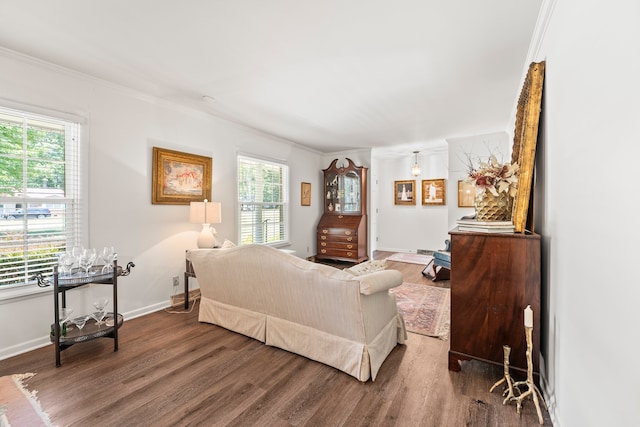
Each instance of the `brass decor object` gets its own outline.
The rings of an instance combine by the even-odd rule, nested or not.
[[[497,196],[488,191],[484,191],[484,192],[476,194],[475,201],[476,219],[479,221],[510,221],[512,212],[513,198],[508,193],[500,192]]]
[[[503,345],[504,357],[504,374],[503,378],[496,382],[491,388],[490,393],[498,386],[504,382],[506,382],[506,387],[502,395],[506,397],[503,401],[503,405],[510,401],[511,399],[516,397],[514,393],[514,383],[510,375],[509,370],[510,363],[509,358],[511,350],[510,346],[506,345]]]
[[[516,411],[520,416],[523,401],[527,398],[531,397],[536,408],[539,424],[543,426],[544,422],[540,406],[540,400],[547,410],[547,407],[541,392],[535,384],[533,380],[533,363],[532,359],[533,343],[532,335],[533,327],[533,313],[529,305],[524,311],[524,324],[526,342],[527,376],[526,380],[520,381],[514,383],[510,375],[509,370],[510,363],[509,360],[511,349],[508,345],[503,345],[504,357],[504,376],[491,387],[489,391],[491,393],[498,386],[503,383],[507,383],[503,393],[504,398],[503,405],[513,401],[516,401]],[[527,387],[524,392],[520,390],[520,387]]]

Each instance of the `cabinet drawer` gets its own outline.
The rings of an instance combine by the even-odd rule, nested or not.
[[[350,250],[350,251],[358,249],[358,245],[357,241],[355,242],[346,242],[326,241],[320,241],[319,244],[319,249],[326,248],[345,250]]]
[[[355,235],[320,235],[319,237],[319,241],[322,242],[333,242],[352,243],[356,243],[357,245],[358,238],[357,234]]]
[[[319,236],[325,235],[326,236],[332,235],[350,237],[357,236],[357,229],[334,228],[323,228],[319,229]]]
[[[358,252],[357,248],[354,250],[344,250],[332,248],[319,248],[318,254],[322,256],[330,256],[340,258],[347,258],[358,259]]]

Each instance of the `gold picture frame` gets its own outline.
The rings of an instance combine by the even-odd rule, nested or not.
[[[541,111],[543,86],[544,81],[545,61],[538,63],[531,63],[521,91],[518,103],[512,153],[512,163],[517,162],[519,166],[518,187],[512,210],[512,221],[515,227],[515,232],[524,233],[526,229],[533,231],[533,218],[529,213],[532,194],[533,176],[539,123]]]
[[[429,179],[427,180],[422,180],[422,205],[427,206],[437,206],[446,205],[446,179]]]
[[[301,182],[301,206],[310,206],[311,204],[311,183],[305,182]]]
[[[192,201],[202,201],[207,198],[211,202],[212,158],[208,157],[160,148],[153,146],[152,177],[152,204],[188,205]]]
[[[394,205],[416,205],[415,196],[416,180],[402,180],[400,181],[394,181]]]
[[[476,191],[475,184],[470,182],[466,182],[463,180],[458,180],[458,207],[475,207],[475,193]]]

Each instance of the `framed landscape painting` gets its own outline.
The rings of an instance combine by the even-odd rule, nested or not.
[[[416,205],[414,196],[415,192],[415,180],[406,180],[402,181],[394,181],[394,205]]]
[[[206,199],[211,200],[212,158],[165,149],[153,147],[152,182],[152,204],[183,204],[188,205],[192,201],[202,201]]]
[[[446,179],[431,179],[429,180],[422,180],[422,205],[446,205]]]

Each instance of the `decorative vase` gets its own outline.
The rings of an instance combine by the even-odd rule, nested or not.
[[[476,219],[479,221],[510,221],[512,213],[513,199],[508,193],[502,192],[496,196],[488,191],[484,191],[484,192],[476,194],[475,203]]]

